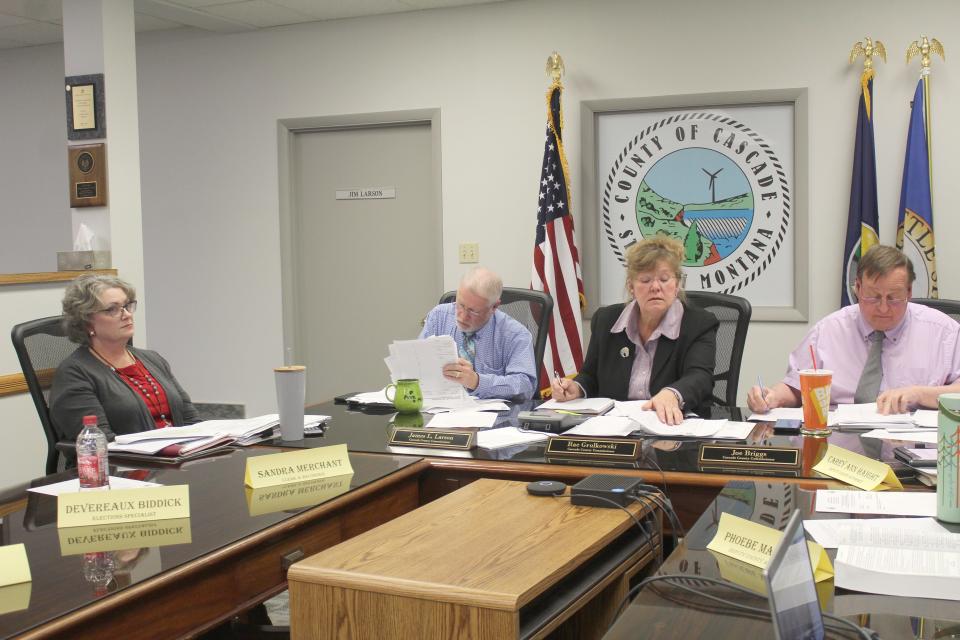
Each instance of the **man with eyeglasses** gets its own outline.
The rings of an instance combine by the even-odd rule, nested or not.
[[[458,287],[456,302],[437,305],[427,316],[420,338],[442,335],[451,335],[457,345],[460,358],[444,366],[443,373],[446,378],[460,384],[472,395],[479,398],[497,398],[525,400],[532,396],[537,380],[531,333],[523,325],[498,309],[502,290],[502,280],[493,272],[482,267],[475,267],[464,275]]]
[[[831,402],[838,404],[877,402],[878,411],[883,414],[902,413],[915,408],[936,408],[938,395],[960,390],[960,323],[937,310],[910,302],[915,275],[912,263],[902,252],[893,247],[876,245],[861,258],[858,267],[855,290],[858,301],[831,314],[816,324],[790,356],[786,378],[771,388],[752,387],[748,395],[748,403],[752,411],[764,412],[777,407],[795,407],[801,404],[798,370],[812,368],[810,351],[812,345],[819,367],[833,371]]]

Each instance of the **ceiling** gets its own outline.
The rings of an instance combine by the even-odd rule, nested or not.
[[[254,30],[301,23],[497,2],[504,0],[134,0],[136,32],[191,28],[213,32],[230,33]],[[0,0],[0,50],[49,44],[62,41],[62,0]]]

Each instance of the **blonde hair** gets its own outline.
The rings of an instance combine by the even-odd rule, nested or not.
[[[678,296],[685,302],[685,294],[682,288],[683,282],[683,276],[682,265],[685,253],[683,246],[680,242],[668,236],[658,234],[644,239],[630,247],[626,253],[626,278],[625,287],[629,296],[632,282],[640,273],[652,271],[662,262],[672,271],[678,282]]]

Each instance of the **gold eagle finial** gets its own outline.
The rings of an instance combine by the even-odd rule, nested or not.
[[[551,78],[553,82],[559,82],[565,71],[563,60],[559,54],[554,50],[547,60],[545,69],[547,76]]]
[[[921,40],[912,42],[908,48],[906,54],[906,60],[908,64],[914,56],[921,55],[921,65],[922,69],[929,69],[931,60],[930,54],[936,54],[940,55],[941,59],[945,60],[945,54],[942,44],[935,38],[928,39],[925,35],[921,35]]]
[[[886,52],[885,47],[880,40],[873,40],[869,37],[865,37],[864,42],[855,42],[850,53],[849,61],[851,65],[859,56],[864,55],[864,70],[872,69],[874,56],[879,56],[886,63]]]

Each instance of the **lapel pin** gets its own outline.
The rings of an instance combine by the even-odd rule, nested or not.
[[[621,351],[620,349],[620,354],[622,358],[628,358],[630,354],[630,351],[628,347],[622,347]]]

